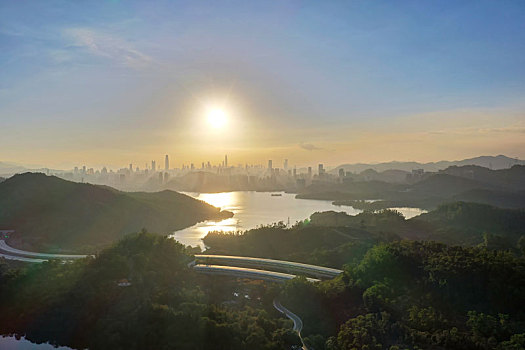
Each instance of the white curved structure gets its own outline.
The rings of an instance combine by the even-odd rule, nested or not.
[[[263,270],[273,270],[294,275],[306,275],[321,279],[331,279],[344,272],[341,270],[313,265],[287,261],[259,258],[236,256],[214,255],[201,255],[195,255],[196,264],[212,265],[235,266],[237,267],[252,268]]]
[[[13,260],[26,262],[35,263],[41,263],[46,261],[48,261],[44,259],[40,259],[30,258],[24,257],[11,255],[0,253],[0,258],[4,258],[8,260]]]
[[[239,267],[214,265],[202,265],[198,264],[192,267],[196,271],[201,273],[242,278],[261,280],[282,283],[298,276],[295,275],[270,271]],[[318,282],[318,279],[308,278],[309,282]]]
[[[41,253],[25,251],[10,247],[4,240],[0,240],[0,251],[4,257],[10,256],[14,260],[19,260],[14,258],[19,257],[38,258],[32,260],[42,260],[40,261],[20,260],[22,261],[33,262],[41,262],[45,261],[49,259],[62,259],[67,260],[80,259],[88,257],[90,255],[75,255],[55,254]],[[9,252],[11,254],[5,254]]]

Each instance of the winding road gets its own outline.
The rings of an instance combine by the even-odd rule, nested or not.
[[[74,255],[56,254],[40,253],[21,250],[14,248],[9,246],[5,240],[0,240],[0,256],[10,260],[15,260],[34,263],[41,263],[50,259],[56,259],[69,260],[80,259],[88,257],[90,255]]]
[[[293,329],[298,335],[301,341],[303,350],[308,350],[308,349],[303,340],[301,334],[303,323],[299,316],[298,316],[286,308],[276,299],[273,300],[273,305],[275,309],[282,313],[287,317],[293,321],[294,325]]]
[[[29,258],[25,257],[17,256],[5,254],[0,252],[0,257],[9,260],[13,260],[26,262],[33,263],[41,263],[46,261],[48,260],[42,259]]]
[[[296,275],[260,269],[256,269],[241,267],[230,266],[193,264],[193,268],[196,272],[213,275],[220,275],[240,278],[244,278],[268,281],[282,283],[297,277]],[[308,281],[313,282],[319,282],[319,279],[307,278]]]

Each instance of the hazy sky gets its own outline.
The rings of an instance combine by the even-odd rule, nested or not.
[[[271,157],[278,166],[284,157],[297,165],[400,160],[430,161],[502,154],[525,159],[525,1],[187,1],[0,1],[0,160],[59,167],[87,164],[93,166],[124,166],[133,161],[140,166],[152,159],[162,162],[163,154],[169,154],[175,167],[183,163],[207,161],[218,162],[227,152],[232,163],[263,162]],[[223,108],[229,118],[227,129],[215,130],[206,123],[207,108]]]

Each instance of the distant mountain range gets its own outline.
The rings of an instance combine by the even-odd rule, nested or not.
[[[5,176],[5,175],[9,176],[7,175],[15,174],[15,173],[27,171],[27,168],[17,164],[8,162],[4,162],[0,161],[0,174]]]
[[[351,181],[346,181],[342,183],[315,183],[308,187],[298,194],[298,198],[313,199],[334,200],[337,204],[350,205],[364,209],[379,209],[391,207],[418,207],[428,209],[436,208],[439,204],[461,201],[482,203],[504,208],[525,208],[525,165],[515,165],[507,169],[492,170],[484,167],[468,165],[470,166],[452,166],[442,171],[425,173],[419,180],[412,183],[381,180],[381,176],[386,177],[387,170],[381,173],[370,170],[363,172],[376,177],[363,181],[362,175],[352,177]],[[378,200],[372,203],[361,202],[370,199]]]
[[[129,193],[118,191],[110,187],[76,183],[38,173],[24,173],[10,178],[0,183],[0,228],[17,230],[11,239],[16,242],[15,246],[50,251],[92,249],[109,244],[128,233],[137,232],[144,228],[159,234],[167,234],[208,219],[218,219],[231,216],[232,214],[180,193],[169,191],[150,193],[139,192]]]
[[[59,173],[65,170],[52,169],[46,168],[39,165],[23,165],[11,162],[4,162],[0,161],[0,176],[4,177],[8,177],[13,175],[30,171],[33,172],[44,172],[48,171],[52,173]]]
[[[378,172],[383,172],[389,170],[400,170],[410,172],[416,169],[422,169],[428,172],[436,172],[447,168],[451,166],[457,166],[474,165],[494,170],[510,168],[514,165],[525,165],[525,160],[516,159],[501,155],[496,156],[483,156],[467,159],[455,161],[443,161],[426,163],[410,162],[399,162],[395,161],[375,164],[367,164],[363,163],[351,164],[343,164],[338,166],[330,171],[332,173],[337,174],[342,167],[345,171],[349,171],[355,173],[360,173],[366,170],[371,169]]]

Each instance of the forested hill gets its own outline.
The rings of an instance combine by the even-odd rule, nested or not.
[[[13,239],[18,246],[58,251],[62,249],[69,250],[88,249],[106,245],[131,232],[136,232],[144,228],[160,233],[169,233],[175,230],[187,227],[204,220],[232,215],[203,202],[173,191],[165,191],[154,193],[131,193],[121,192],[109,187],[70,182],[55,177],[37,173],[26,173],[11,177],[0,184],[0,228],[17,230]]]
[[[443,204],[460,201],[481,203],[506,208],[525,208],[525,165],[515,165],[508,169],[493,170],[477,166],[454,166],[436,173],[424,173],[421,178],[400,183],[398,175],[387,179],[386,172],[369,176],[370,180],[364,181],[362,175],[351,175],[342,182],[326,182],[318,181],[305,188],[298,194],[297,198],[333,200],[339,205],[350,205],[360,209],[378,210],[393,207],[418,207],[428,209],[434,209]],[[373,203],[361,201],[365,199],[376,199]]]
[[[511,249],[515,249],[521,237],[525,235],[523,229],[525,225],[525,209],[504,209],[478,203],[456,202],[441,205],[436,209],[427,213],[405,220],[403,216],[395,211],[385,210],[376,213],[366,212],[353,216],[347,214],[343,212],[333,212],[314,213],[311,217],[311,223],[316,226],[329,227],[337,227],[341,230],[359,229],[375,234],[385,234],[396,235],[402,238],[411,239],[434,240],[448,244],[475,245],[482,244],[488,247]]]

